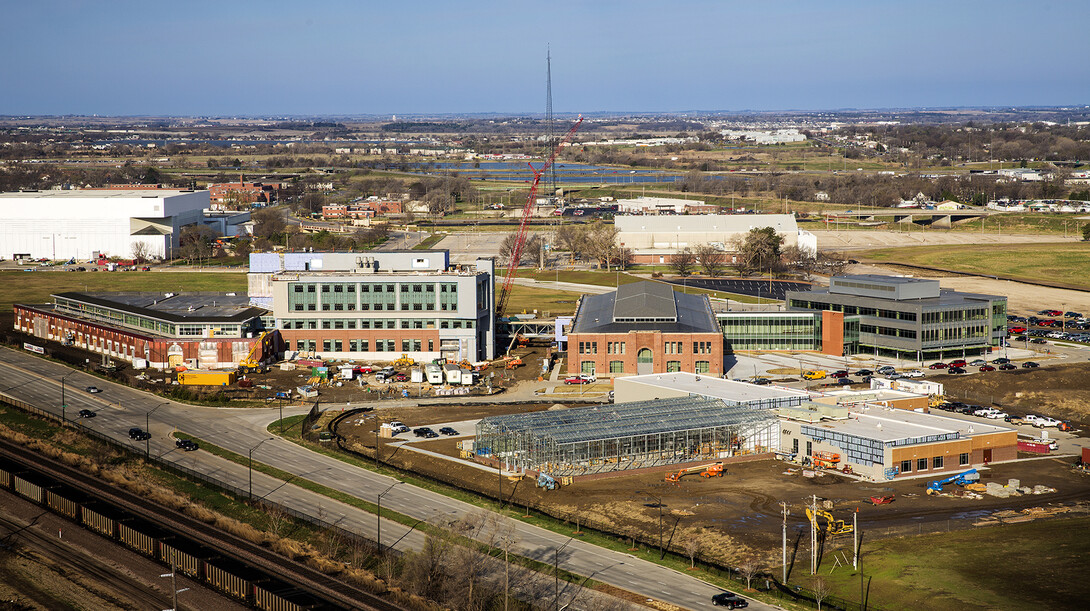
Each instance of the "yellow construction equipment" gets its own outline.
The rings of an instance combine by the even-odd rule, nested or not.
[[[473,370],[473,365],[468,359],[464,359],[458,363],[459,368],[462,369]]]
[[[406,354],[402,354],[401,357],[394,361],[393,366],[398,369],[410,368],[415,365],[415,361]]]
[[[239,371],[243,374],[248,374],[258,372],[263,372],[265,369],[264,365],[258,361],[257,356],[268,333],[263,331],[254,342],[248,354],[243,360],[239,362]]]
[[[942,406],[946,401],[944,395],[938,394],[930,396],[929,401],[929,408],[936,408]]]
[[[678,483],[682,477],[700,472],[702,477],[710,478],[711,477],[721,477],[724,470],[723,462],[717,462],[715,463],[705,464],[682,469],[675,473],[669,473],[664,476],[667,483]]]
[[[822,510],[816,510],[816,512],[807,506],[806,513],[808,518],[815,528],[822,530],[817,521],[818,517],[825,519],[826,523],[825,531],[829,535],[851,534],[855,528],[850,524],[846,524],[844,520],[836,520],[830,512]]]

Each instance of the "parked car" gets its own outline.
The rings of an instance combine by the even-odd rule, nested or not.
[[[839,370],[832,372],[829,376],[836,379],[847,377],[850,373],[846,370]]]
[[[767,385],[771,383],[771,380],[768,378],[760,377],[756,377],[751,380],[751,383],[758,385]]]
[[[986,364],[986,361],[983,359],[976,359],[968,363],[971,366],[978,367]]]
[[[874,373],[871,370],[867,369],[861,369],[857,371],[855,375],[862,376],[870,376]]]
[[[395,373],[390,379],[394,382],[409,382],[409,376],[403,373]]]
[[[89,386],[84,390],[89,393],[95,394],[100,392],[102,391],[95,386]]]
[[[986,408],[982,407],[973,411],[971,415],[982,417],[987,417],[987,415],[993,412],[998,411],[993,408]]]
[[[199,448],[198,444],[192,440],[186,439],[176,439],[176,447],[183,450],[187,452],[192,451],[198,450]]]
[[[1010,359],[1005,357],[1001,357],[995,359],[991,361],[991,363],[997,365],[1010,363]]]
[[[1041,337],[1035,337],[1028,341],[1031,343],[1039,344],[1043,344],[1047,343],[1047,340]]]
[[[842,386],[850,385],[856,383],[850,378],[847,377],[837,378],[837,383]]]
[[[1004,363],[1000,365],[999,364],[998,369],[1003,371],[1017,369],[1017,366],[1011,363]]]
[[[439,431],[442,435],[454,436],[459,434],[458,431],[449,426],[447,427],[442,427]]]
[[[942,362],[937,362],[930,365],[929,369],[933,370],[944,369],[948,369],[950,365]]]
[[[97,416],[96,412],[92,411],[88,409],[80,409],[77,415],[81,418],[91,418]]]
[[[885,376],[889,379],[894,380],[904,377],[901,373],[895,371],[890,373]]]
[[[430,427],[419,427],[421,428],[414,429],[413,432],[416,437],[427,437],[429,433],[435,434]]]
[[[979,366],[979,372],[985,372],[996,371],[996,367],[995,367],[991,365],[983,365]]]
[[[893,366],[886,365],[878,368],[877,373],[884,375],[888,375],[897,371]]]
[[[963,359],[957,359],[950,362],[949,365],[951,367],[965,367],[968,363]]]
[[[823,370],[811,370],[806,372],[801,376],[805,380],[818,380],[826,378],[826,372]]]
[[[902,373],[903,377],[912,378],[921,378],[925,376],[925,372],[921,370],[917,369]]]
[[[1049,417],[1037,417],[1032,424],[1038,428],[1055,427],[1059,426],[1062,422],[1060,420]]]
[[[742,608],[748,607],[748,601],[734,593],[725,590],[724,592],[717,594],[712,597],[712,604],[715,606],[724,606],[729,609]]]
[[[951,366],[947,371],[948,374],[965,374],[966,370],[961,367]]]
[[[1022,363],[1022,368],[1038,368],[1039,364],[1035,362],[1031,361],[1027,361]]]
[[[564,383],[569,385],[576,384],[588,384],[596,381],[596,377],[592,374],[578,374],[565,378]]]
[[[993,410],[984,417],[991,419],[1004,419],[1010,416],[1006,413],[998,410]]]

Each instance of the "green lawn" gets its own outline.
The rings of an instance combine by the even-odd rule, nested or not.
[[[871,579],[869,603],[880,609],[1011,609],[1024,608],[1047,609],[1084,609],[1089,588],[1085,580],[1085,560],[1090,552],[1090,536],[1074,534],[1090,532],[1090,518],[1078,517],[956,531],[942,534],[878,540],[864,543],[862,561],[864,579]],[[818,573],[831,585],[833,595],[851,601],[859,601],[860,578],[849,566],[832,569],[833,559],[827,555]],[[803,553],[792,578],[793,583],[809,585],[808,562]]]
[[[1090,288],[1090,243],[1056,243],[1001,245],[925,246],[865,251],[855,254],[857,258],[882,262],[915,264],[1017,279],[1045,280]]]
[[[247,289],[247,278],[245,272],[85,272],[37,271],[32,272],[16,271],[0,271],[0,309],[9,309],[13,303],[39,304],[51,302],[50,294],[69,291],[96,292],[137,291],[232,291],[245,293]]]

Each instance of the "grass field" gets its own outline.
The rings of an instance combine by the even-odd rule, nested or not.
[[[864,544],[862,562],[864,578],[871,578],[869,603],[881,609],[1086,609],[1088,587],[1084,579],[1087,558],[1090,553],[1090,536],[1073,534],[1090,532],[1090,518],[1078,517],[983,528],[933,535],[880,540]],[[850,565],[830,570],[832,561],[828,556],[818,572],[832,588],[832,595],[852,601],[860,600],[860,578]],[[805,573],[804,560],[796,564],[795,575]],[[810,577],[793,577],[791,581],[808,585]]]
[[[0,275],[0,310],[10,310],[12,303],[42,304],[51,302],[50,294],[68,291],[97,292],[138,291],[158,292],[229,291],[246,293],[247,289],[247,278],[245,272],[122,272],[2,271]]]
[[[547,311],[549,316],[573,314],[575,310],[577,300],[582,294],[572,292],[543,288],[537,288],[513,285],[506,311],[507,315],[537,312],[543,317]],[[497,283],[496,290],[498,299],[498,294],[501,288],[501,283]]]
[[[1016,279],[1046,280],[1080,286],[1090,287],[1090,243],[1056,243],[1001,245],[928,246],[873,250],[858,253],[858,258],[894,263],[903,263],[938,267],[952,270],[1009,277]]]

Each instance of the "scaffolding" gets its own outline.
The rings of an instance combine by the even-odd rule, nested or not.
[[[776,414],[766,407],[701,397],[684,397],[560,410],[553,410],[484,418],[476,425],[476,448],[477,455],[494,457],[513,470],[546,472],[555,476],[592,474],[610,471],[653,467],[753,453],[773,452],[779,449],[778,422]]]

